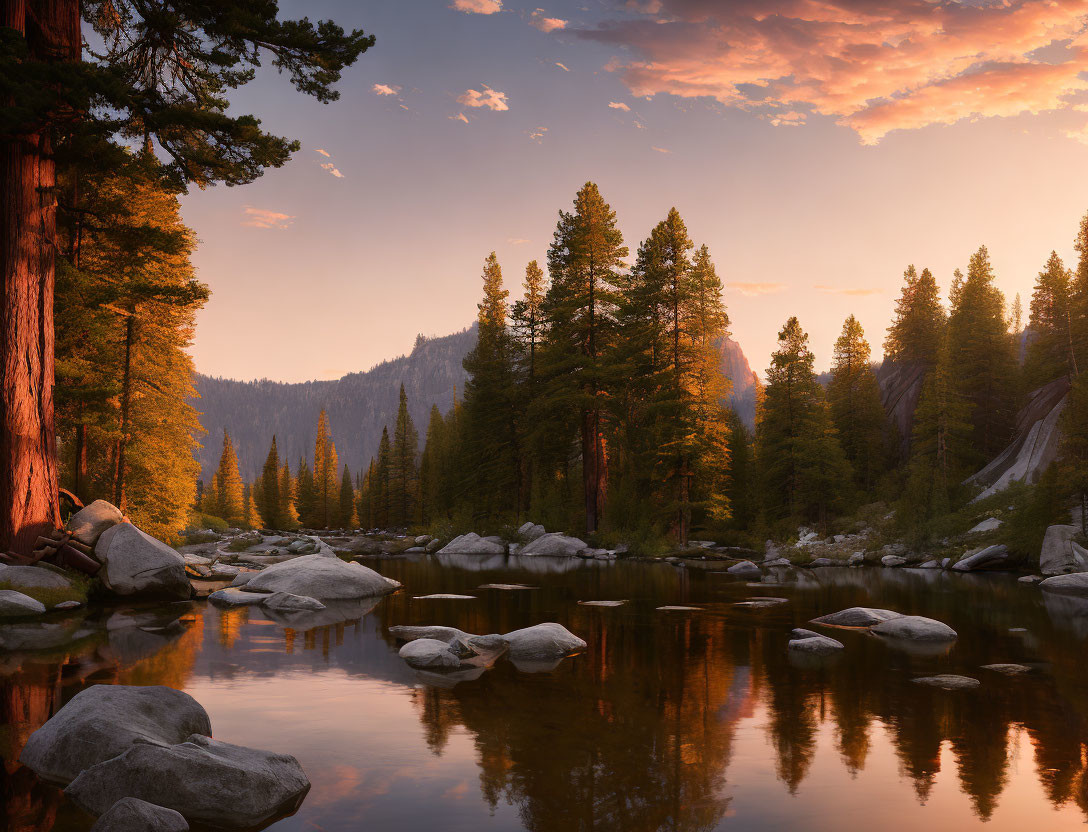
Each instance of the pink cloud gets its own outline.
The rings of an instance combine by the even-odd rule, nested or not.
[[[782,126],[800,124],[809,113],[832,117],[858,133],[864,143],[875,143],[892,130],[953,123],[968,118],[1007,116],[1067,108],[1070,96],[1088,87],[1079,74],[1088,71],[1088,0],[1005,0],[985,3],[954,0],[735,0],[726,4],[714,0],[629,0],[628,9],[643,16],[606,23],[578,34],[622,49],[624,55],[608,63],[636,96],[711,97],[725,105],[755,112]],[[1037,51],[1049,46],[1045,61]]]
[[[626,103],[618,102],[609,102],[608,107],[612,109],[615,109],[623,111],[630,111],[630,107]]]
[[[532,26],[543,32],[548,33],[565,28],[568,22],[563,19],[547,16],[543,9],[537,8],[530,15],[529,21]]]
[[[456,99],[458,103],[471,108],[485,108],[495,111],[509,111],[506,94],[484,85],[481,90],[468,89]]]
[[[243,212],[245,216],[241,225],[257,228],[283,230],[290,226],[295,217],[285,213],[262,209],[251,206],[245,206]]]
[[[460,12],[482,14],[487,15],[496,13],[502,11],[502,0],[455,0],[449,7]]]
[[[780,283],[760,282],[731,282],[725,284],[725,287],[746,296],[757,296],[769,294],[776,294],[785,290],[786,286]]]
[[[379,83],[375,83],[372,88],[372,91],[378,95],[383,96],[389,96],[396,95],[400,89],[399,87]]]

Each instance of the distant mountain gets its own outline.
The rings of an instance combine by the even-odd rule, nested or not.
[[[451,407],[455,389],[460,397],[467,378],[461,362],[476,342],[476,324],[465,330],[441,338],[418,338],[411,354],[386,361],[365,372],[353,373],[336,380],[286,383],[263,380],[247,382],[197,375],[195,385],[201,397],[193,402],[207,432],[196,455],[205,480],[209,479],[219,461],[224,429],[230,432],[244,479],[251,480],[261,469],[274,433],[282,459],[287,458],[294,472],[301,454],[312,460],[318,412],[326,409],[341,464],[346,463],[353,473],[369,463],[377,450],[383,426],[392,426],[398,409],[400,384],[404,383],[412,416],[423,443],[432,403],[444,413]],[[724,373],[734,381],[730,401],[749,427],[754,424],[756,379],[738,343],[726,337],[719,345]]]

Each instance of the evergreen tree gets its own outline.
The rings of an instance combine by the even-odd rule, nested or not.
[[[569,428],[568,413],[577,416],[576,430],[580,437],[585,529],[591,533],[597,530],[605,500],[607,473],[603,418],[609,387],[606,370],[613,335],[617,284],[628,252],[616,223],[616,215],[591,181],[576,193],[573,212],[562,211],[547,259],[551,281],[544,304],[550,325],[541,357],[547,379],[547,405],[539,410],[538,428],[554,430],[553,436],[563,436]]]
[[[391,445],[387,428],[383,428],[378,454],[371,482],[371,491],[373,504],[374,526],[383,529],[388,529],[391,525],[390,519],[392,514],[391,497],[391,481],[392,455]]]
[[[414,519],[418,494],[419,476],[418,461],[418,434],[409,412],[405,389],[402,383],[400,390],[400,397],[391,450],[390,467],[390,494],[391,524],[397,528],[408,527]]]
[[[262,516],[259,512],[254,499],[254,489],[250,483],[245,483],[243,488],[244,514],[244,528],[253,529],[262,527],[264,523]]]
[[[447,453],[445,423],[437,404],[432,404],[419,471],[419,507],[417,515],[420,523],[426,526],[438,517],[441,510],[441,464],[443,456]]]
[[[1013,335],[1019,335],[1023,330],[1022,320],[1023,312],[1023,308],[1020,293],[1017,293],[1014,298],[1011,309],[1012,331]]]
[[[215,489],[217,500],[218,515],[232,527],[242,527],[245,523],[245,505],[243,483],[240,475],[237,457],[229,433],[225,431],[221,457],[215,476]]]
[[[864,336],[864,331],[854,316],[850,315],[844,323],[842,332],[835,344],[831,375],[827,393],[832,419],[845,455],[853,470],[857,486],[868,493],[875,486],[877,478],[885,468],[885,450],[887,446],[886,419],[880,396],[879,386],[870,362],[870,347]]]
[[[310,469],[304,456],[299,459],[296,481],[296,509],[301,523],[305,526],[310,527],[314,525],[312,521],[317,507],[317,499],[314,474]]]
[[[279,506],[277,514],[280,520],[279,529],[290,530],[297,528],[299,524],[299,516],[296,506],[296,489],[294,480],[291,475],[288,463],[285,459],[280,475],[279,486]]]
[[[1052,251],[1044,270],[1038,274],[1031,301],[1029,323],[1035,336],[1029,347],[1024,372],[1027,388],[1031,390],[1062,376],[1074,376],[1076,369],[1072,320],[1072,294],[1073,275],[1064,265],[1057,253]]]
[[[529,386],[533,386],[536,376],[536,362],[537,352],[544,337],[546,322],[544,303],[546,291],[544,272],[534,259],[527,264],[524,284],[524,298],[514,303],[511,314],[511,326],[521,348],[523,356],[523,374]]]
[[[485,517],[516,515],[521,505],[522,475],[514,344],[507,326],[507,291],[503,286],[501,269],[493,251],[485,262],[483,273],[483,298],[478,307],[478,338],[475,348],[465,357],[463,364],[468,376],[465,388],[465,423],[464,446],[466,458],[472,460],[469,488],[474,512]]]
[[[1080,221],[1074,245],[1079,257],[1071,289],[1071,304],[1072,332],[1074,340],[1074,372],[1079,372],[1079,368],[1088,367],[1088,212]]]
[[[851,472],[835,433],[827,406],[813,369],[814,357],[808,347],[808,337],[795,317],[790,317],[778,337],[779,347],[773,355],[757,417],[757,453],[762,479],[762,504],[767,517],[777,520],[826,522],[829,510],[842,504],[848,495]]]
[[[355,491],[347,464],[343,469],[343,475],[341,481],[339,496],[337,525],[342,528],[351,529],[358,527],[359,520],[355,508],[356,503],[355,496]]]
[[[994,276],[987,249],[983,245],[970,259],[967,275],[949,321],[949,348],[955,375],[954,384],[969,405],[972,428],[971,459],[976,468],[985,464],[1004,448],[1011,436],[1015,411],[1017,364],[1013,340],[1008,333],[1004,313],[1004,297],[994,284]]]
[[[339,512],[338,456],[329,430],[327,413],[323,408],[319,415],[315,444],[313,477],[314,483],[314,506],[308,525],[320,528],[328,528],[337,519]]]
[[[751,434],[741,418],[733,410],[729,410],[727,418],[728,435],[729,477],[726,489],[726,493],[731,510],[731,519],[737,528],[748,529],[755,519],[757,506],[755,489],[757,480]]]
[[[1061,415],[1062,441],[1059,468],[1066,485],[1067,492],[1075,495],[1081,514],[1081,535],[1088,535],[1088,373],[1082,373],[1073,380],[1065,409]]]
[[[919,276],[912,264],[904,273],[904,284],[899,298],[896,303],[895,316],[884,343],[885,359],[902,363],[919,361],[929,369],[936,364],[940,341],[945,324],[945,313],[940,303],[938,285],[929,269],[924,269]]]
[[[278,4],[205,3],[180,0],[169,5],[118,0],[58,0],[48,3],[35,0],[5,6],[0,72],[4,88],[0,135],[5,174],[0,177],[0,199],[11,236],[0,249],[0,270],[6,287],[0,295],[0,315],[5,331],[0,341],[0,371],[5,400],[0,415],[0,550],[30,551],[37,536],[60,526],[53,392],[55,388],[53,310],[56,252],[64,250],[57,235],[57,212],[81,214],[78,186],[58,196],[57,166],[75,182],[82,171],[118,169],[130,143],[141,138],[158,152],[146,154],[155,161],[154,177],[180,191],[193,182],[203,187],[220,180],[236,185],[254,180],[267,166],[280,167],[299,144],[263,132],[256,117],[228,114],[229,91],[248,83],[268,54],[279,69],[288,71],[295,88],[326,103],[337,96],[331,85],[374,41],[360,30],[347,33],[331,21],[277,20]],[[192,502],[192,483],[169,496],[178,507]],[[84,36],[93,41],[93,48],[83,49]]]
[[[255,486],[254,494],[257,508],[266,524],[273,529],[284,529],[284,520],[280,490],[281,484],[280,480],[281,470],[276,438],[274,435],[261,475]]]

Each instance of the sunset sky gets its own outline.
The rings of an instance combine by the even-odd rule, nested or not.
[[[184,199],[184,215],[202,240],[195,262],[214,294],[200,318],[193,352],[198,371],[214,375],[295,381],[337,377],[409,351],[416,334],[441,335],[466,327],[475,317],[483,259],[495,249],[515,297],[528,259],[544,259],[557,217],[583,182],[593,179],[616,211],[630,250],[675,205],[697,243],[708,243],[722,279],[733,332],[758,372],[764,371],[783,320],[795,313],[810,333],[819,368],[825,368],[844,317],[853,312],[863,323],[877,356],[906,264],[931,267],[943,289],[980,243],[988,245],[1005,295],[1022,294],[1026,313],[1032,284],[1052,248],[1073,264],[1076,223],[1088,208],[1088,0],[625,0],[555,1],[543,8],[510,0],[396,0],[291,2],[282,2],[283,15],[330,19],[377,35],[377,42],[341,80],[341,100],[326,106],[301,96],[271,69],[234,96],[236,111],[257,113],[269,130],[300,139],[302,148],[288,165],[249,186],[196,191]]]

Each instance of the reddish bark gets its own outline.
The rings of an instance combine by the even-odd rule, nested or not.
[[[53,298],[56,239],[56,186],[51,130],[45,126],[38,130],[0,140],[0,346],[0,548],[29,553],[35,539],[60,524],[53,398],[54,368]],[[79,9],[77,0],[0,0],[0,26],[16,30],[25,37],[30,59],[47,62],[79,60]]]

